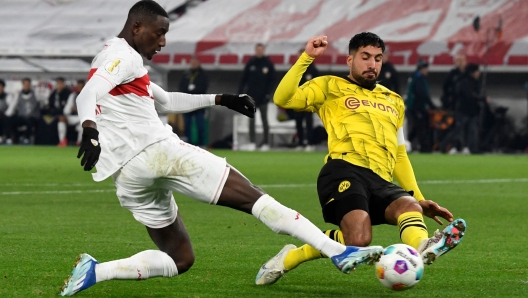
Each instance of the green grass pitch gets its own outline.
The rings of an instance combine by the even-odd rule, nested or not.
[[[98,284],[75,296],[84,297],[528,297],[528,231],[527,226],[528,204],[528,156],[512,156],[490,155],[468,156],[414,155],[410,156],[424,195],[450,209],[456,217],[463,217],[468,223],[467,235],[461,245],[431,266],[426,267],[423,279],[415,288],[399,293],[386,289],[377,281],[373,266],[364,266],[349,275],[341,274],[327,258],[304,264],[270,287],[256,287],[253,280],[260,266],[288,243],[301,244],[289,236],[274,234],[252,216],[222,207],[211,206],[180,196],[175,197],[194,246],[196,262],[189,272],[173,278],[156,278],[144,281],[110,281]],[[76,157],[76,148],[28,147],[0,147],[0,297],[55,297],[64,279],[69,275],[76,255],[85,251],[102,262],[129,256],[146,249],[155,249],[143,226],[134,220],[129,211],[121,207],[115,195],[112,180],[94,183],[90,175],[82,170]],[[218,155],[223,156],[256,184],[261,186],[280,202],[299,211],[322,229],[334,227],[323,222],[316,194],[315,181],[323,160],[324,153],[271,152],[263,153],[216,151]],[[373,244],[385,246],[400,242],[396,226],[379,226],[374,228]],[[439,226],[430,219],[426,219],[431,234]]]

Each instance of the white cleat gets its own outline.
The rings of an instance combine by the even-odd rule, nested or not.
[[[462,240],[465,234],[466,228],[467,227],[466,222],[462,219],[456,219],[448,225],[441,231],[437,230],[433,237],[424,240],[419,244],[418,250],[423,260],[424,264],[431,264],[440,256],[455,248]]]
[[[288,270],[286,270],[284,264],[284,260],[288,252],[298,247],[292,244],[286,244],[280,252],[261,267],[256,277],[255,282],[258,285],[270,285],[278,281]]]

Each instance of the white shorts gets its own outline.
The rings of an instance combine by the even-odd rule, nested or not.
[[[181,141],[178,136],[174,135],[167,139],[150,145],[133,158],[112,176],[117,189],[117,194],[121,205],[131,211],[136,220],[148,227],[155,228],[162,228],[171,224],[176,220],[178,208],[172,194],[174,191],[202,202],[216,205],[228,176],[230,168],[224,159],[200,148]]]
[[[75,125],[80,124],[80,119],[78,115],[68,115],[66,116],[68,124],[69,125]]]

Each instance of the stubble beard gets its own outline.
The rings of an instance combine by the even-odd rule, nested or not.
[[[364,77],[361,73],[359,73],[353,68],[352,67],[351,75],[353,80],[359,84],[362,87],[366,88],[370,90],[374,88],[376,86],[377,80],[377,75],[376,73],[376,77],[372,79],[368,79]]]

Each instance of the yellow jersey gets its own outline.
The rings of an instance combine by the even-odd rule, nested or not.
[[[274,102],[280,107],[317,113],[321,119],[328,134],[328,146],[329,152],[325,161],[330,157],[334,159],[343,159],[355,165],[370,169],[388,182],[392,182],[396,166],[399,162],[403,162],[401,175],[396,174],[398,181],[403,188],[414,191],[417,199],[423,199],[416,183],[410,162],[405,151],[405,146],[398,143],[398,132],[403,126],[405,109],[404,102],[400,95],[379,84],[372,90],[359,86],[348,78],[333,76],[321,76],[308,81],[301,86],[297,87],[301,77],[308,66],[315,59],[303,53],[281,81],[274,95]]]

